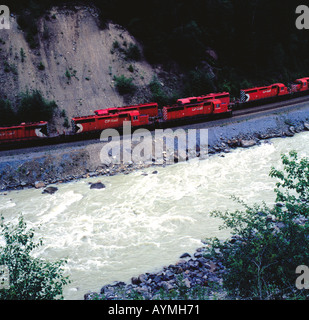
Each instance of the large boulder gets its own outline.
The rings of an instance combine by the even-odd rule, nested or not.
[[[34,184],[35,188],[39,189],[40,188],[44,188],[45,187],[45,183],[42,181],[36,181]]]
[[[248,140],[242,139],[240,141],[240,146],[244,148],[246,148],[256,145],[256,141],[252,139]]]
[[[48,187],[44,189],[42,193],[45,194],[45,193],[49,194],[53,194],[59,189],[55,187],[50,186],[52,187]]]
[[[101,189],[105,188],[105,185],[103,183],[99,182],[95,183],[93,183],[90,185],[90,189]]]

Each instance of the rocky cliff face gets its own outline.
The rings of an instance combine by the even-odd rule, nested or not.
[[[10,99],[14,104],[18,101],[20,92],[35,89],[40,90],[45,98],[56,101],[60,111],[64,109],[68,118],[92,114],[95,109],[126,105],[128,103],[140,103],[144,101],[149,101],[149,91],[148,86],[156,72],[145,60],[133,61],[126,58],[124,51],[132,44],[138,46],[142,53],[142,48],[130,34],[121,27],[109,22],[104,30],[99,28],[97,11],[93,8],[87,7],[74,7],[76,9],[54,8],[43,16],[38,22],[38,48],[31,49],[23,31],[18,26],[15,16],[11,15],[11,30],[0,30],[0,97]],[[133,82],[138,88],[134,96],[122,97],[117,91],[112,77],[121,75],[133,79]],[[64,120],[59,117],[55,125],[60,129]]]

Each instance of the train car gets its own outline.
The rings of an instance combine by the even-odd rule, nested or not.
[[[227,105],[218,99],[214,99],[196,103],[197,102],[189,103],[185,103],[169,106],[163,108],[163,119],[166,121],[176,120],[178,119],[194,117],[198,117],[216,114],[221,114],[228,113],[231,111]],[[190,101],[195,101],[194,99]]]
[[[10,142],[15,142],[33,140],[47,138],[48,136],[48,122],[44,121],[41,121],[36,123],[21,123],[20,125],[5,127],[0,127],[0,144]]]
[[[126,106],[115,108],[111,108],[96,110],[94,112],[96,115],[100,115],[113,114],[121,112],[127,112],[136,110],[140,112],[141,115],[149,115],[149,117],[157,117],[158,115],[158,104],[156,103],[147,103],[143,104]]]
[[[305,77],[305,78],[296,79],[292,85],[291,86],[291,92],[295,93],[296,92],[303,92],[309,90],[309,77]]]
[[[73,133],[80,134],[78,133],[94,132],[99,131],[110,128],[122,128],[124,121],[130,121],[132,127],[144,126],[149,124],[149,115],[145,115],[141,114],[137,109],[132,111],[112,114],[94,115],[87,116],[81,117],[76,117],[72,119],[72,123]]]
[[[280,83],[275,83],[277,84],[270,85],[270,86],[258,87],[247,89],[242,89],[240,92],[240,102],[243,103],[259,100],[268,98],[272,98],[282,96],[289,94],[289,90],[288,89],[284,84]]]

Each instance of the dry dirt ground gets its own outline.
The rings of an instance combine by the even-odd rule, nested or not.
[[[20,92],[35,89],[40,90],[45,98],[56,101],[60,111],[64,109],[69,120],[75,116],[81,116],[92,114],[94,110],[110,107],[121,106],[131,103],[139,103],[149,101],[149,90],[148,86],[154,76],[161,69],[156,69],[147,63],[143,58],[139,61],[126,60],[123,51],[114,49],[115,44],[125,51],[131,44],[138,45],[142,54],[142,48],[135,38],[120,26],[109,22],[104,30],[99,28],[97,10],[90,7],[75,7],[75,10],[54,8],[39,20],[38,24],[39,30],[39,45],[37,49],[31,49],[25,38],[24,32],[18,28],[15,16],[11,16],[11,30],[0,30],[0,97],[9,99],[14,102],[18,101]],[[127,99],[117,93],[113,79],[114,75],[118,76],[122,75],[133,79],[134,84],[139,88],[133,98]],[[57,128],[62,129],[63,119],[58,117]],[[44,65],[43,71],[38,68],[39,64]],[[9,66],[9,72],[5,66]],[[22,50],[24,54],[22,59]]]

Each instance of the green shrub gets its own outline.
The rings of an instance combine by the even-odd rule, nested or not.
[[[121,95],[128,94],[133,94],[136,90],[137,88],[133,82],[133,79],[131,78],[127,78],[123,75],[122,75],[118,77],[116,76],[115,75],[113,79],[115,82],[115,86],[117,90]]]
[[[137,45],[136,45],[132,43],[128,46],[130,47],[125,51],[126,59],[128,60],[139,61],[141,58],[141,53]]]
[[[63,299],[63,288],[69,281],[68,277],[64,276],[63,265],[67,262],[63,260],[51,262],[37,258],[34,258],[31,254],[34,249],[42,246],[42,240],[34,242],[34,229],[27,229],[27,226],[21,215],[16,226],[11,223],[4,223],[3,216],[0,226],[0,234],[5,241],[5,245],[0,246],[0,264],[7,268],[9,275],[9,280],[7,286],[0,287],[0,300],[48,300]]]
[[[184,89],[184,92],[186,96],[194,96],[203,95],[215,91],[215,87],[211,76],[207,73],[200,69],[196,69],[198,70],[191,70],[186,77],[185,81],[186,85]]]
[[[4,71],[7,73],[9,73],[11,70],[9,63],[6,61],[4,61]]]
[[[134,69],[131,63],[128,68],[128,72],[129,71],[133,73],[134,71]]]
[[[152,81],[149,83],[149,87],[152,94],[151,100],[154,101],[155,101],[161,106],[168,103],[168,98],[167,94],[163,91],[162,86],[156,77],[153,77]]]
[[[24,62],[26,56],[24,51],[23,48],[20,48],[20,52],[21,62]]]
[[[69,128],[70,127],[70,123],[69,122],[68,117],[65,117],[63,124],[63,125],[65,128]]]
[[[240,201],[243,205],[245,210],[228,211],[224,213],[216,211],[211,214],[224,220],[223,228],[228,228],[231,232],[232,238],[222,242],[217,239],[212,239],[211,243],[213,249],[212,254],[221,258],[226,268],[226,272],[223,276],[223,285],[231,296],[247,299],[296,299],[308,297],[308,293],[303,290],[296,289],[295,283],[296,279],[295,271],[298,265],[309,265],[309,225],[308,221],[309,215],[309,158],[298,159],[296,152],[290,152],[289,156],[283,155],[282,160],[285,169],[281,171],[272,168],[269,176],[280,179],[275,190],[279,203],[273,207],[262,205],[249,206]]]
[[[1,113],[0,122],[0,126],[4,126],[11,125],[15,124],[16,115],[13,110],[11,106],[11,103],[7,100],[0,99],[0,115]]]
[[[152,94],[151,99],[151,100],[156,102],[161,106],[170,105],[174,103],[176,101],[180,94],[178,94],[180,93],[175,91],[169,94],[168,94],[164,91],[162,86],[158,79],[155,76],[149,84],[149,87]]]
[[[35,90],[30,94],[27,90],[27,92],[21,94],[21,100],[18,107],[18,117],[20,121],[27,122],[32,122],[45,120],[46,121],[50,121],[52,118],[57,108],[56,102],[52,101],[48,101],[44,99],[40,91]]]
[[[71,75],[70,71],[67,69],[66,68],[65,76],[67,77],[68,81],[70,81],[72,76]]]
[[[38,69],[42,71],[43,70],[45,70],[45,67],[43,63],[41,61],[38,66]]]

